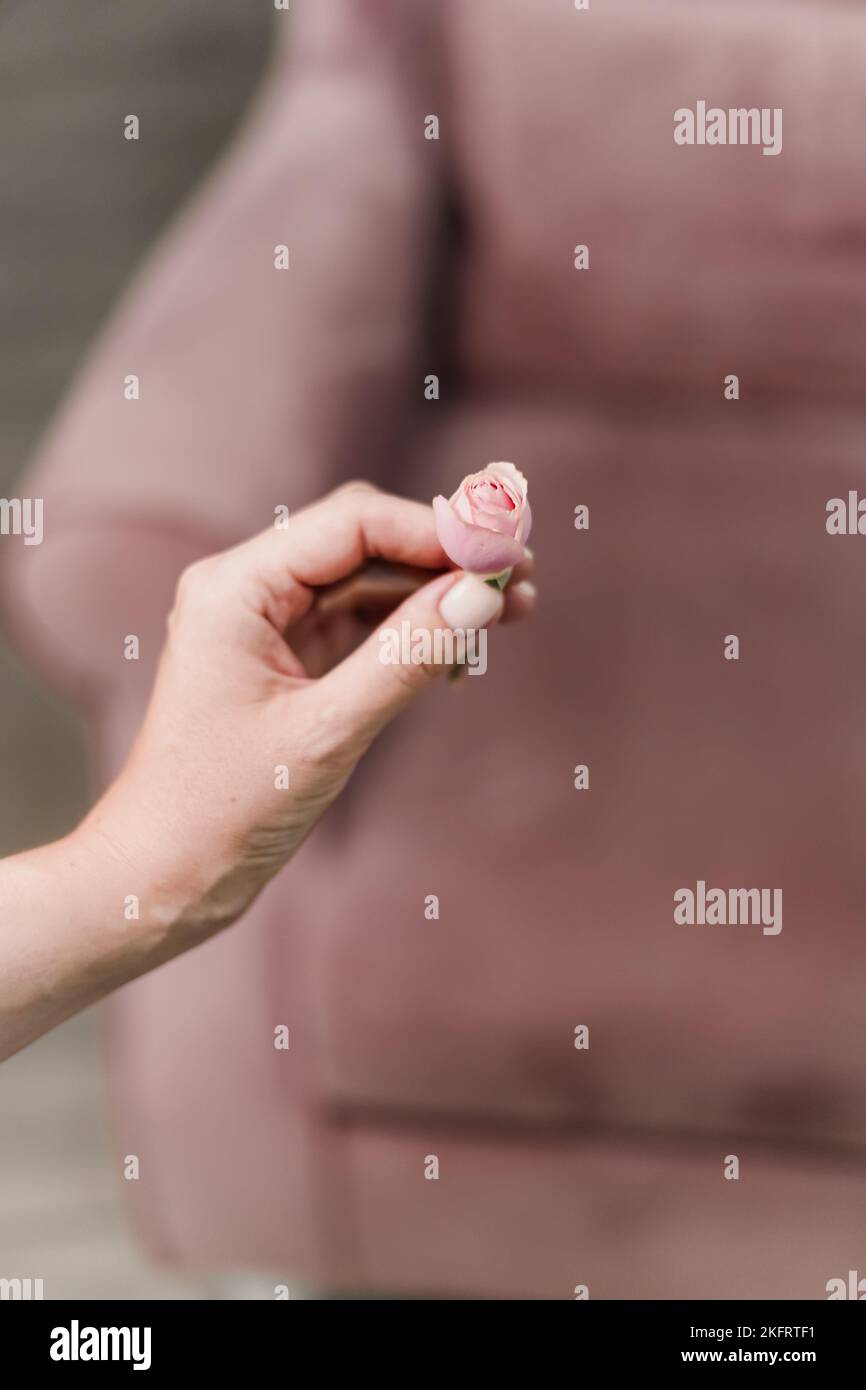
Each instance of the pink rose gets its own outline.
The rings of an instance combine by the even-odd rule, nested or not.
[[[494,576],[513,567],[523,558],[525,545],[530,533],[532,517],[527,497],[527,482],[520,472],[511,462],[495,462],[488,465],[484,470],[467,476],[450,499],[440,495],[433,499],[437,535],[444,551],[457,566],[476,574]]]

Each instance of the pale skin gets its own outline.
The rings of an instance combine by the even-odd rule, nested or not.
[[[532,611],[531,555],[516,568],[504,598],[480,580],[452,570],[438,543],[431,507],[384,494],[366,484],[350,484],[291,517],[287,529],[271,529],[236,547],[190,566],[180,579],[150,705],[123,771],[76,829],[62,839],[0,862],[0,1060],[135,977],[200,943],[237,920],[266,883],[284,866],[340,791],[376,735],[444,671],[443,666],[383,665],[375,625],[410,622],[412,630],[488,626]],[[287,767],[289,787],[277,786],[279,767]]]

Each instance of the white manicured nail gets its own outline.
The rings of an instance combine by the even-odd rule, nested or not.
[[[439,606],[441,616],[449,628],[472,629],[483,627],[502,612],[503,598],[501,591],[473,575],[468,574],[447,591]]]

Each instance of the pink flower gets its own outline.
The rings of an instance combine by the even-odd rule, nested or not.
[[[516,565],[522,558],[531,527],[531,512],[527,497],[527,482],[520,472],[511,462],[495,462],[488,465],[485,470],[466,476],[449,501],[442,495],[432,499],[438,540],[449,557],[459,567],[477,574],[494,576]]]

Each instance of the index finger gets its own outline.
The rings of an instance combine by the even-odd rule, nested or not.
[[[299,609],[309,607],[309,589],[336,582],[355,572],[367,559],[377,558],[427,569],[446,568],[450,563],[437,538],[432,507],[383,492],[364,482],[345,485],[322,499],[290,516],[284,528],[272,527],[226,552],[226,557],[242,576],[262,584],[270,596],[284,604],[296,594]]]

